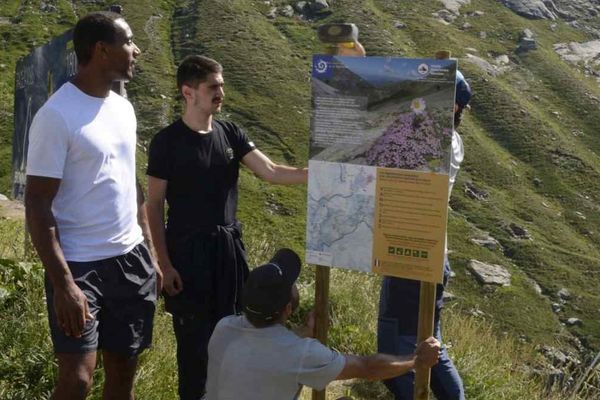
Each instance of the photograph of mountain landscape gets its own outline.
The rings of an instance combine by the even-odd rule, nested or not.
[[[311,160],[318,160],[447,173],[449,169],[450,144],[453,120],[454,88],[456,61],[383,57],[370,57],[363,59],[352,57],[315,56],[313,63],[312,97],[313,109],[309,155]]]

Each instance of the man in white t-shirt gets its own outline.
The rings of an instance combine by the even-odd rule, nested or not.
[[[432,337],[420,344],[412,356],[393,356],[382,354],[367,356],[344,355],[325,346],[315,339],[301,337],[283,325],[299,303],[299,295],[295,282],[300,273],[301,261],[296,253],[286,248],[278,251],[270,262],[251,271],[243,291],[244,315],[225,317],[218,323],[210,340],[208,350],[209,354],[207,392],[207,400],[289,400],[296,399],[303,385],[320,390],[325,388],[330,381],[358,378],[370,380],[381,380],[401,375],[419,366],[430,368],[437,363],[440,344]],[[304,329],[306,336],[312,336],[313,329],[310,323]]]
[[[138,210],[135,172],[136,120],[133,108],[130,103],[110,90],[114,81],[132,79],[135,59],[141,53],[133,42],[131,29],[119,14],[108,12],[96,12],[83,17],[74,28],[73,43],[79,66],[77,75],[53,94],[35,116],[30,129],[25,203],[27,221],[32,240],[46,271],[46,295],[51,336],[58,362],[58,380],[51,399],[72,400],[85,399],[91,387],[97,352],[101,349],[105,374],[104,398],[133,400],[133,384],[138,354],[150,345],[157,290],[157,271],[146,246],[138,218],[142,209]]]

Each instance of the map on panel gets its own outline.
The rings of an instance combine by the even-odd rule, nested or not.
[[[310,161],[309,169],[307,245],[307,257],[317,264],[330,266],[343,265],[348,268],[369,272],[372,254],[373,220],[375,205],[375,193],[376,169],[368,166],[317,161]]]

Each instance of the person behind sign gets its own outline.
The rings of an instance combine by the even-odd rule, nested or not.
[[[358,27],[352,23],[327,23],[319,26],[317,32],[319,40],[324,46],[324,50],[326,54],[339,56],[365,57],[366,53],[365,49],[358,39],[359,33]]]
[[[79,66],[76,76],[56,91],[34,117],[30,131],[25,202],[27,221],[33,243],[45,268],[46,276],[46,297],[51,337],[58,362],[58,378],[51,400],[76,400],[85,398],[91,387],[98,351],[101,349],[105,373],[104,398],[130,400],[134,398],[133,385],[138,355],[151,344],[153,320],[159,276],[143,238],[143,207],[137,204],[142,197],[136,190],[135,165],[136,135],[136,119],[132,105],[125,99],[110,90],[114,81],[133,78],[135,60],[141,53],[133,41],[132,31],[121,15],[110,12],[95,12],[80,19],[73,30],[73,43]]]
[[[217,325],[208,345],[209,361],[208,365],[207,400],[289,400],[296,399],[303,385],[319,390],[324,389],[330,381],[357,378],[376,381],[401,375],[417,367],[431,367],[437,362],[440,346],[438,341],[432,337],[419,344],[413,354],[402,356],[379,354],[364,356],[339,353],[323,345],[313,337],[314,323],[310,313],[306,325],[295,333],[284,326],[299,304],[299,293],[295,283],[301,271],[301,261],[297,254],[289,249],[280,249],[269,262],[252,270],[243,291],[243,315],[236,315],[223,318]]]
[[[156,134],[150,145],[148,168],[148,215],[160,266],[165,276],[165,308],[172,314],[177,347],[180,398],[184,400],[197,400],[203,396],[205,385],[208,341],[216,323],[223,317],[241,311],[241,292],[248,270],[240,223],[236,219],[238,193],[237,185],[240,163],[244,164],[259,177],[268,182],[280,184],[298,184],[307,182],[307,169],[290,167],[274,163],[256,147],[245,132],[233,123],[214,119],[214,115],[220,112],[225,95],[221,64],[212,59],[193,54],[182,61],[177,70],[177,84],[186,104],[182,117]],[[167,228],[164,223],[164,200],[169,204]]]
[[[395,354],[410,354],[415,349],[418,321],[420,286],[420,281],[391,277],[384,277],[381,288],[378,323],[378,351]],[[449,356],[446,348],[442,347],[439,363],[431,371],[430,387],[438,400],[461,400],[465,399],[463,383],[457,370]],[[414,396],[414,372],[410,372],[402,376],[385,381],[386,386],[394,395],[396,400],[412,400]],[[467,107],[471,97],[471,89],[461,72],[457,71],[456,85],[455,128],[460,125],[463,110]],[[442,343],[440,322],[443,303],[443,292],[451,272],[450,265],[446,256],[444,267],[443,284],[437,284],[434,320],[434,336]],[[462,140],[459,134],[454,130],[452,138],[452,151],[451,155],[449,196],[455,182],[457,174],[464,157],[464,150]]]

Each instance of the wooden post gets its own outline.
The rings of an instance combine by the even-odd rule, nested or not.
[[[338,24],[327,24],[319,27],[319,38],[321,42],[328,45],[326,52],[327,54],[353,56],[364,56],[364,50],[361,45],[355,48],[358,42],[358,28],[353,24],[340,23]],[[329,323],[329,297],[330,275],[330,267],[316,266],[315,283],[315,338],[319,340],[323,345],[327,345],[327,339]],[[320,391],[312,390],[312,400],[326,400],[326,389]],[[346,42],[352,43],[352,48],[340,53],[344,50],[341,45],[342,38]],[[335,26],[336,29],[331,30],[327,27]],[[358,50],[362,48],[362,53]]]
[[[316,280],[315,289],[315,338],[319,340],[322,344],[327,345],[327,340],[329,321],[329,300],[330,272],[330,267],[316,266],[316,272],[315,276]],[[313,390],[312,393],[312,400],[326,400],[326,389],[321,391]]]
[[[434,317],[436,293],[436,284],[422,281],[420,288],[419,312],[417,342],[418,344],[433,335],[434,323]],[[429,400],[430,368],[418,368],[416,371],[414,397],[415,400]]]
[[[417,343],[421,342],[433,335],[434,327],[434,319],[436,295],[436,284],[422,281],[420,287],[419,313],[417,337]],[[430,372],[430,368],[417,368],[414,385],[414,400],[429,400]],[[446,59],[450,58],[450,52],[442,50],[435,53],[435,59]]]

